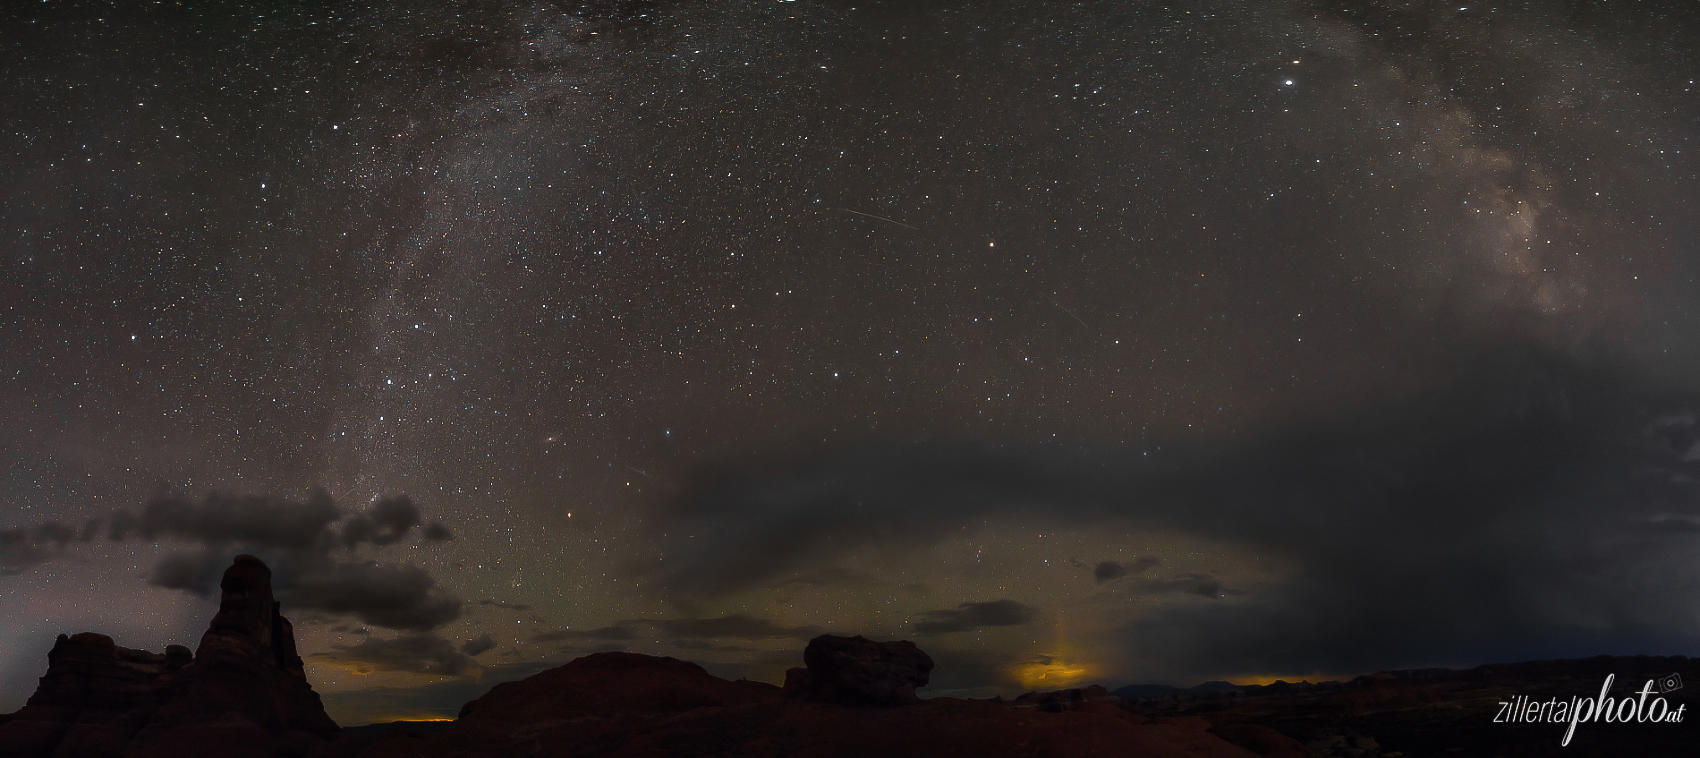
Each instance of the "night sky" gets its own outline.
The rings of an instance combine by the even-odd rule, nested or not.
[[[723,0],[637,5],[499,0],[97,3],[43,0],[0,9],[0,712],[23,705],[57,634],[99,630],[126,647],[194,646],[216,607],[217,573],[242,551],[271,563],[313,684],[341,723],[448,716],[487,687],[602,649],[695,659],[717,674],[780,681],[808,638],[827,632],[914,640],[939,662],[927,694],[985,696],[1090,683],[1343,678],[1382,669],[1612,654],[1695,654],[1700,643],[1700,160],[1700,11],[1690,2],[1300,0],[1173,2]]]

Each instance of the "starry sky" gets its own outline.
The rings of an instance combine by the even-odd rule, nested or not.
[[[104,3],[46,0],[0,8],[0,711],[23,705],[56,634],[98,630],[133,648],[194,645],[216,606],[217,573],[240,551],[271,563],[313,684],[341,723],[447,717],[486,688],[603,649],[695,659],[717,674],[777,681],[821,632],[913,639],[939,663],[926,694],[984,696],[1074,685],[1348,677],[1380,669],[1606,654],[1694,654],[1700,617],[1700,255],[1696,197],[1700,12],[1686,2],[1291,0],[992,2],[985,0],[698,0],[672,3],[491,0]]]

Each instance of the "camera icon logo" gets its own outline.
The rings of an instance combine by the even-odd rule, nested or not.
[[[1658,684],[1660,693],[1668,693],[1682,688],[1682,681],[1679,674],[1673,673],[1659,679]]]

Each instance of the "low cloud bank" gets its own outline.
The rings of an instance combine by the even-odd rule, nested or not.
[[[1690,557],[1700,545],[1700,396],[1659,386],[1618,363],[1577,359],[1536,347],[1508,347],[1481,358],[1444,386],[1307,424],[1214,443],[1127,447],[953,443],[877,443],[792,459],[731,461],[699,470],[691,487],[657,513],[668,557],[663,581],[684,605],[817,569],[868,545],[923,547],[993,514],[1038,514],[1084,525],[1145,523],[1282,551],[1302,561],[1300,575],[1282,586],[1241,596],[1205,574],[1158,580],[1136,576],[1152,564],[1099,563],[1092,577],[1134,588],[1131,603],[1175,593],[1211,596],[1224,601],[1159,603],[1122,631],[1123,644],[1151,676],[1189,677],[1222,673],[1340,671],[1570,655],[1690,652],[1700,641],[1692,592],[1700,571]],[[963,629],[975,615],[1015,619],[972,604],[921,619],[917,632]]]

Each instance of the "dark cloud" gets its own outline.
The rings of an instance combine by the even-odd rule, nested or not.
[[[684,598],[705,598],[808,571],[870,544],[924,545],[993,514],[1035,514],[1085,525],[1152,523],[1295,556],[1303,568],[1287,585],[1238,596],[1202,574],[1131,585],[1149,592],[1217,597],[1221,602],[1159,603],[1126,630],[1127,642],[1157,670],[1184,676],[1221,672],[1335,670],[1619,652],[1675,652],[1700,642],[1678,601],[1699,578],[1689,524],[1700,523],[1700,453],[1695,453],[1697,394],[1660,387],[1621,362],[1513,345],[1461,361],[1454,380],[1419,393],[1339,413],[1327,420],[1212,442],[1114,447],[950,443],[867,444],[811,457],[741,462],[704,469],[688,489],[659,512],[669,558],[665,579]],[[930,629],[957,629],[956,616],[939,616]]]
[[[202,556],[175,555],[153,570],[159,585],[206,593],[224,567],[201,565],[219,562],[239,552],[294,558],[298,564],[325,558],[332,544],[385,546],[399,541],[421,523],[418,509],[407,495],[379,498],[364,512],[345,519],[333,500],[322,488],[314,488],[304,502],[268,495],[230,495],[213,491],[199,501],[162,490],[145,504],[139,517],[128,511],[117,511],[108,518],[89,518],[78,528],[55,521],[0,531],[0,570],[20,568],[47,560],[52,556],[41,549],[49,545],[63,550],[70,543],[89,543],[104,531],[110,541],[123,541],[134,535],[147,540],[198,543],[205,549]],[[434,522],[423,530],[423,537],[430,540],[452,539],[446,527]]]
[[[484,634],[477,638],[466,642],[460,648],[461,652],[469,656],[476,656],[494,648],[496,644],[492,637],[488,634]]]
[[[138,536],[143,539],[198,543],[201,550],[173,553],[161,558],[146,576],[156,586],[209,595],[216,590],[220,576],[237,553],[257,554],[273,568],[274,592],[291,609],[351,615],[368,624],[409,631],[431,630],[459,617],[461,602],[435,589],[435,581],[426,570],[413,566],[344,561],[330,555],[336,545],[351,549],[364,543],[379,547],[399,542],[421,521],[417,506],[405,495],[379,498],[364,512],[346,519],[326,491],[315,487],[304,502],[266,495],[230,495],[214,492],[199,500],[160,491],[143,506],[140,517],[120,511],[108,519],[88,519],[79,530],[58,522],[0,531],[0,574],[11,573],[47,561],[71,542],[89,542],[104,530],[113,541]]]
[[[20,528],[0,530],[0,575],[16,574],[28,568],[51,560],[62,552],[69,544],[91,542],[101,530],[103,519],[88,519],[80,530],[57,521],[42,523],[32,529]]]
[[[52,559],[53,554],[44,548],[25,528],[15,528],[0,531],[0,575],[17,574],[24,570]]]
[[[1096,582],[1101,583],[1133,574],[1139,574],[1159,564],[1161,560],[1148,556],[1137,558],[1130,564],[1125,565],[1114,561],[1103,561],[1094,566],[1093,573]]]
[[[342,561],[315,555],[304,556],[277,551],[254,551],[273,568],[273,587],[285,608],[352,616],[367,624],[401,630],[422,631],[437,628],[460,617],[461,601],[435,589],[435,579],[424,569],[413,565]],[[172,554],[161,558],[147,578],[155,585],[209,595],[217,589],[220,577],[240,548],[222,550]]]
[[[921,634],[939,634],[966,631],[984,627],[1011,626],[1028,623],[1037,617],[1036,609],[1012,600],[1004,599],[985,602],[965,602],[953,609],[928,611],[922,614],[926,619],[913,624],[914,632]]]
[[[401,539],[414,527],[421,523],[418,511],[408,496],[402,495],[377,499],[366,512],[351,517],[343,523],[341,535],[342,544],[351,548],[362,543],[369,543],[380,546],[391,544]]]
[[[477,604],[480,606],[494,607],[507,610],[521,611],[530,610],[532,606],[525,604],[508,603],[491,599],[480,599]]]
[[[77,534],[76,530],[57,522],[50,522],[37,527],[35,537],[36,541],[55,543],[61,548],[75,539]]]
[[[1127,575],[1128,571],[1122,564],[1112,561],[1103,561],[1096,565],[1093,571],[1094,578],[1100,583]]]
[[[138,528],[138,524],[134,517],[127,511],[119,511],[114,514],[110,520],[108,538],[113,541],[123,541]]]
[[[222,573],[237,553],[257,554],[272,567],[274,592],[288,609],[352,616],[367,624],[405,631],[424,631],[442,626],[460,616],[461,602],[435,588],[435,581],[428,571],[417,566],[343,560],[332,555],[336,547],[353,548],[364,543],[380,547],[400,540],[421,522],[416,505],[405,495],[377,499],[369,509],[346,520],[325,491],[315,488],[304,503],[273,496],[232,496],[214,492],[200,501],[162,493],[148,501],[139,518],[123,512],[113,515],[108,532],[114,540],[136,536],[201,544],[200,551],[172,553],[160,559],[147,576],[154,585],[210,596],[217,588]],[[41,532],[54,538],[79,539],[70,529],[58,528]],[[101,521],[87,522],[79,534],[91,537],[100,531]]]
[[[1244,594],[1237,591],[1229,590],[1223,587],[1221,583],[1212,579],[1203,579],[1192,583],[1189,591],[1194,594],[1210,598],[1217,598],[1224,597],[1230,594]]]
[[[304,503],[266,495],[235,496],[212,492],[199,502],[183,496],[160,493],[146,504],[135,531],[145,540],[173,539],[215,546],[237,543],[256,548],[309,549],[319,546],[328,537],[330,525],[342,516],[331,497],[324,490],[315,488]]]
[[[1105,476],[1096,464],[1053,448],[941,442],[888,445],[866,444],[826,454],[705,464],[692,474],[681,495],[663,504],[656,520],[668,557],[663,584],[684,604],[747,587],[771,584],[782,576],[808,572],[870,542],[929,545],[971,519],[987,513],[1046,503],[1057,497],[1055,477],[1079,470],[1095,483]]]
[[[296,607],[354,616],[369,624],[395,629],[421,631],[435,628],[460,617],[461,601],[434,590],[435,581],[425,569],[410,565],[367,563],[335,562],[321,569],[297,576],[287,588],[286,598]]]
[[[458,651],[451,642],[431,633],[408,634],[394,639],[368,639],[355,645],[333,645],[333,651],[315,654],[310,657],[323,657],[337,662],[380,671],[403,671],[453,676],[475,674],[480,667],[468,654]]]
[[[198,555],[186,553],[176,553],[163,557],[154,567],[148,576],[148,581],[156,586],[189,591],[202,595],[208,595],[217,588],[220,574],[230,563],[220,554],[208,552]]]

